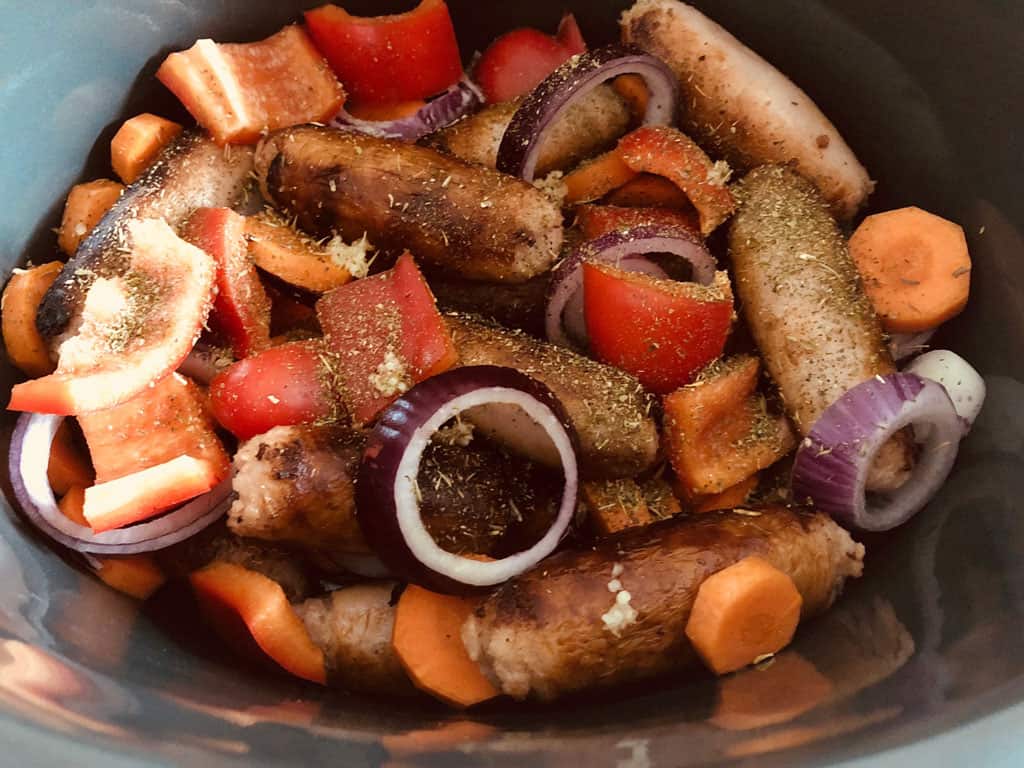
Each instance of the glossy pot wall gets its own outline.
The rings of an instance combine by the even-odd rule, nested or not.
[[[421,700],[395,702],[321,691],[265,670],[240,665],[198,626],[186,597],[171,591],[142,610],[86,575],[31,532],[9,506],[0,511],[0,741],[5,765],[119,766],[182,763],[207,766],[336,765],[504,765],[670,766],[715,764],[729,760],[760,765],[822,764],[910,744],[897,754],[901,764],[1024,764],[1011,737],[1023,724],[1024,652],[1024,519],[1018,508],[1024,487],[1024,204],[1018,185],[1024,166],[1018,133],[1024,107],[1024,4],[1009,0],[900,2],[877,0],[707,0],[701,7],[793,77],[831,116],[879,181],[874,208],[917,204],[965,224],[975,261],[971,307],[938,339],[971,360],[986,377],[990,398],[943,494],[910,524],[890,536],[870,539],[867,574],[830,614],[804,628],[795,645],[768,667],[716,682],[670,680],[541,707],[493,706],[467,718]],[[181,113],[151,77],[162,56],[204,35],[222,40],[257,40],[295,17],[301,2],[146,0],[8,3],[0,33],[0,258],[4,277],[24,259],[47,260],[55,254],[53,228],[67,187],[81,177],[109,175],[107,146],[117,119],[146,108],[172,116]],[[514,24],[554,28],[562,5],[538,0],[498,4],[451,1],[465,57]],[[588,40],[611,39],[621,2],[578,2],[573,4]],[[399,9],[396,3],[352,2],[351,10],[377,13]],[[938,734],[984,716],[981,722],[944,738]],[[4,363],[5,389],[15,376]]]

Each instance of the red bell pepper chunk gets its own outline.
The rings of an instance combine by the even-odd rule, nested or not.
[[[699,371],[722,354],[729,331],[733,312],[733,297],[726,272],[719,272],[710,286],[659,279],[594,263],[585,263],[583,267],[584,313],[591,349],[598,359],[635,375],[646,388],[658,394],[666,394],[690,382]]]
[[[446,325],[436,307],[434,296],[411,256],[407,253],[400,257],[394,268],[384,273],[353,282],[324,295],[316,305],[331,361],[341,382],[354,423],[364,425],[412,385],[446,370],[457,362],[457,354]]]
[[[529,92],[569,58],[586,50],[586,45],[573,14],[564,14],[554,37],[531,28],[515,29],[496,38],[482,55],[474,70],[475,78],[486,96],[487,101],[493,103],[511,100]]]
[[[241,440],[245,440],[279,426],[308,423],[335,418],[338,399],[334,396],[324,345],[318,339],[285,343],[233,364],[214,379],[210,387],[211,406],[215,420]]]
[[[205,392],[197,385],[182,375],[171,373],[128,402],[109,409],[82,415],[77,419],[86,439],[98,483],[105,483],[169,461],[184,454],[207,462],[216,469],[220,479],[228,475],[230,460],[213,426]]]
[[[212,305],[216,271],[213,260],[204,252],[180,239],[163,220],[150,219],[133,222],[128,229],[132,246],[129,269],[120,276],[95,278],[85,294],[78,333],[62,344],[56,373],[15,385],[12,391],[9,409],[66,415],[74,415],[109,408],[133,398],[178,367],[191,350],[202,329]]]
[[[631,169],[639,173],[651,173],[662,176],[675,183],[687,196],[699,213],[701,234],[707,236],[735,211],[735,202],[726,184],[729,166],[712,162],[703,150],[690,138],[676,129],[666,126],[643,126],[624,136],[618,146],[622,158]]]
[[[244,358],[270,346],[270,302],[254,265],[248,254],[248,245],[246,239],[247,223],[244,217],[227,208],[203,208],[195,211],[185,226],[184,237],[210,255],[216,261],[218,291],[210,321],[212,326],[223,335],[230,344],[236,358]]]
[[[461,58],[449,12],[444,0],[423,0],[416,8],[405,13],[372,17],[358,17],[331,3],[305,13],[306,24],[312,38],[356,104],[391,104],[422,99],[441,92],[462,77]]]
[[[230,644],[233,651],[249,657],[268,657],[290,673],[310,681],[326,684],[326,672],[323,653],[312,641],[304,624],[289,602],[281,586],[267,576],[232,563],[215,562],[191,574],[190,581],[204,615],[218,633]]]
[[[244,44],[218,44],[208,39],[199,40],[188,50],[170,54],[157,71],[157,78],[174,93],[201,126],[207,130],[218,143],[254,143],[266,132],[302,123],[327,121],[337,113],[345,99],[345,92],[303,29],[295,24],[262,41]]]
[[[86,488],[83,513],[93,530],[98,533],[143,521],[179,505],[210,490],[224,479],[218,468],[208,461],[187,455],[181,455],[167,462],[153,466],[135,473]]]
[[[622,231],[640,226],[653,225],[676,227],[699,237],[700,231],[696,216],[688,211],[666,208],[635,208],[606,205],[587,205],[578,206],[576,210],[577,223],[585,239],[593,240],[611,232]]]

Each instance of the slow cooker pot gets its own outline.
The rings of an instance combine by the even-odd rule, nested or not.
[[[869,538],[866,574],[829,614],[803,628],[794,645],[769,666],[718,681],[669,679],[546,705],[500,705],[461,715],[423,700],[397,701],[326,691],[237,661],[199,626],[187,595],[170,590],[143,607],[103,586],[35,534],[6,502],[0,516],[0,761],[10,766],[296,765],[665,767],[720,764],[819,765],[855,758],[908,765],[1022,765],[1024,750],[1015,740],[1024,719],[1024,575],[1024,304],[1024,198],[1018,193],[1024,159],[1018,133],[1024,94],[1024,4],[1010,0],[885,2],[881,0],[705,0],[695,4],[794,78],[835,122],[879,182],[872,209],[916,204],[964,224],[975,263],[971,304],[936,341],[965,355],[986,377],[989,399],[946,487],[926,510],[893,534]],[[54,227],[68,186],[80,179],[108,175],[108,142],[120,119],[145,109],[174,117],[183,113],[151,75],[165,54],[202,36],[224,41],[259,40],[314,4],[255,0],[114,0],[67,3],[41,0],[31,4],[5,2],[0,37],[0,258],[4,278],[25,259],[47,260],[55,254]],[[563,5],[533,0],[502,4],[449,0],[465,58],[514,25],[554,29]],[[569,2],[590,42],[612,39],[623,2]],[[345,7],[360,14],[404,11],[409,2],[350,2]],[[4,389],[16,374],[3,362]]]

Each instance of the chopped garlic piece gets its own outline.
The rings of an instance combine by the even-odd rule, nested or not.
[[[328,241],[324,248],[329,258],[336,264],[344,268],[355,278],[360,279],[367,276],[370,264],[367,254],[374,248],[364,232],[363,238],[347,245],[340,236],[335,236]]]
[[[369,377],[370,384],[384,397],[402,394],[409,389],[408,374],[404,363],[394,351],[389,349],[375,373]]]
[[[624,567],[619,563],[614,563],[611,574],[613,578],[619,577],[624,571]]]
[[[624,590],[617,593],[615,603],[601,618],[606,628],[615,636],[619,637],[623,629],[635,623],[637,619],[638,613],[630,604],[631,594]]]
[[[727,162],[723,160],[717,160],[713,165],[706,178],[708,183],[716,185],[723,186],[728,182],[732,174],[732,170]]]

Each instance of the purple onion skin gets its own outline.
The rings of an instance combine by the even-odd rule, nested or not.
[[[336,117],[331,120],[330,126],[345,131],[355,131],[382,138],[414,142],[471,114],[482,106],[483,98],[477,86],[464,78],[421,108],[413,115],[389,121],[368,121],[353,117],[342,108]]]
[[[943,424],[946,446],[938,449],[950,452],[939,458],[925,454],[914,472],[935,472],[941,475],[939,486],[948,474],[956,454],[956,445],[962,435],[958,416],[942,386],[913,374],[897,373],[868,380],[846,393],[830,406],[814,425],[798,451],[793,467],[792,484],[793,497],[799,504],[809,499],[815,508],[829,514],[846,527],[872,531],[887,530],[903,523],[926,503],[927,499],[911,505],[898,503],[902,491],[920,483],[913,474],[904,486],[891,495],[892,503],[879,502],[880,510],[873,517],[864,498],[864,478],[867,463],[873,458],[874,450],[865,455],[870,443],[878,441],[879,425],[892,424],[909,403],[932,410],[948,401],[950,426]],[[859,479],[853,468],[860,468]],[[923,397],[930,402],[918,402]]]
[[[24,413],[19,418],[13,434],[8,459],[9,475],[14,494],[24,515],[35,528],[52,540],[74,551],[88,555],[127,555],[151,552],[165,548],[200,532],[224,515],[230,503],[230,493],[226,493],[224,499],[212,506],[209,511],[181,528],[143,540],[129,541],[110,541],[114,539],[130,538],[134,533],[157,530],[161,527],[161,518],[124,529],[95,534],[90,529],[78,526],[84,532],[81,538],[72,537],[48,524],[46,518],[33,502],[23,480],[20,470],[21,445],[30,422],[38,414]],[[173,516],[180,508],[164,514]]]
[[[356,484],[356,508],[359,525],[370,547],[396,577],[438,592],[450,594],[478,594],[492,588],[467,585],[424,566],[411,552],[401,531],[395,506],[394,489],[398,469],[411,436],[443,403],[483,387],[505,387],[520,390],[549,408],[567,432],[578,455],[578,437],[561,403],[545,385],[514,369],[497,366],[468,366],[451,370],[417,384],[384,411],[368,437]]]
[[[571,58],[559,67],[524,98],[507,127],[499,147],[496,164],[497,170],[533,182],[533,163],[547,129],[553,122],[560,108],[581,88],[592,88],[613,77],[623,74],[641,74],[650,84],[651,78],[657,78],[665,94],[664,103],[660,105],[659,114],[650,114],[659,106],[656,99],[651,99],[644,124],[668,124],[674,119],[678,100],[678,84],[675,76],[665,63],[637,47],[614,44],[587,51]]]

